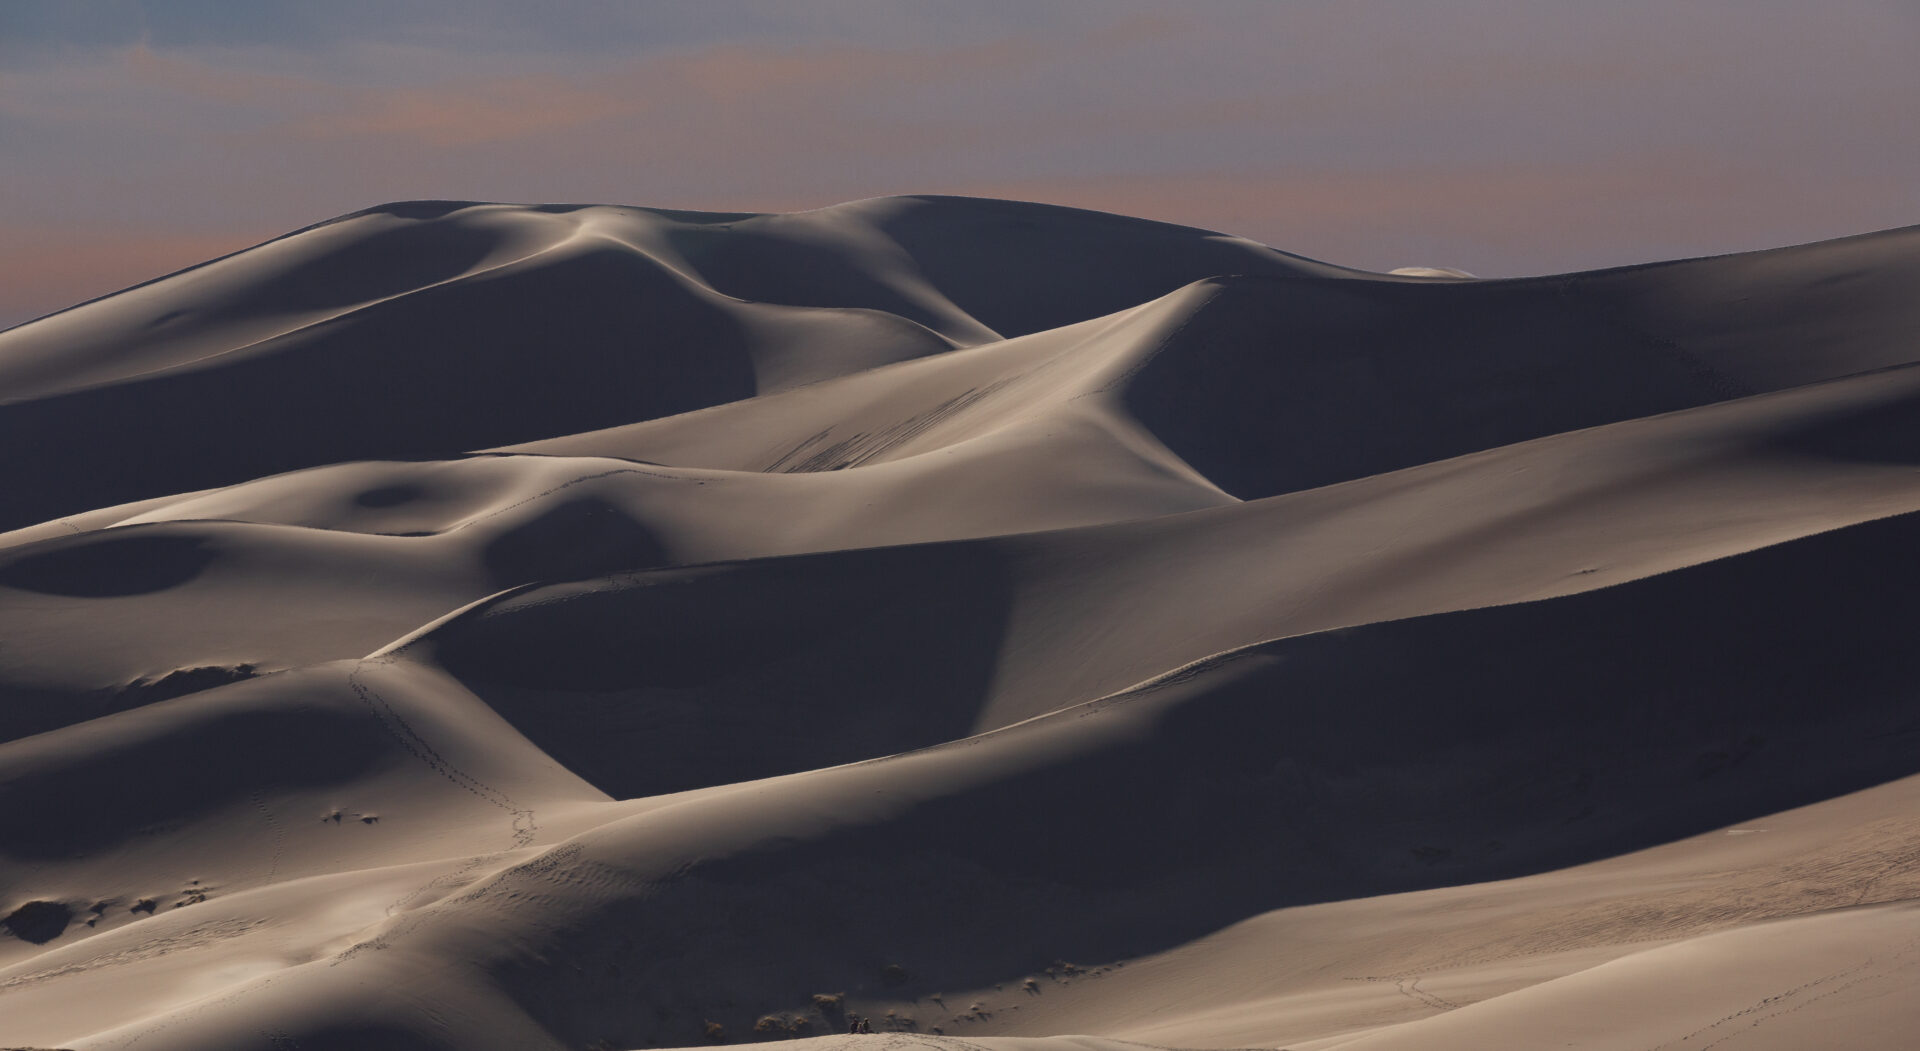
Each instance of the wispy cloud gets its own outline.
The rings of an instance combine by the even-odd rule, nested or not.
[[[552,77],[514,77],[427,89],[405,89],[382,92],[355,92],[325,110],[293,120],[273,131],[298,138],[321,141],[366,138],[394,138],[435,147],[463,147],[518,139],[537,134],[549,134],[643,107],[645,103]]]
[[[112,60],[124,69],[129,80],[145,89],[167,91],[194,98],[231,105],[277,109],[318,96],[323,97],[337,94],[340,88],[316,78],[240,68],[174,54],[157,52],[144,40],[112,53]]]

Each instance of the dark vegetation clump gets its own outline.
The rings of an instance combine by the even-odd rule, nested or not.
[[[32,944],[43,944],[59,936],[71,922],[75,911],[64,903],[35,900],[24,904],[0,921],[0,925],[19,938]]]
[[[246,663],[227,666],[213,665],[179,669],[156,678],[140,677],[119,688],[120,699],[128,706],[141,706],[253,678],[259,673],[253,664]]]
[[[804,1036],[813,1029],[813,1020],[805,1015],[767,1015],[758,1019],[754,1027],[754,1034],[761,1039],[784,1039]]]

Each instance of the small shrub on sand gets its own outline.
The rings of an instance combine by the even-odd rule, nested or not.
[[[813,1021],[803,1014],[790,1017],[781,1015],[766,1015],[756,1021],[753,1032],[759,1039],[785,1038],[803,1036],[813,1028]]]

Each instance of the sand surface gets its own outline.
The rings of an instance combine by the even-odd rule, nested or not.
[[[1920,1027],[1920,441],[1920,228],[1766,252],[1523,280],[1482,280],[1441,265],[1361,273],[1223,235],[1059,207],[932,197],[878,199],[782,216],[422,201],[367,209],[0,334],[0,1046],[118,1051],[641,1049],[801,1039],[814,1051],[1136,1051],[1140,1048],[1894,1048]]]

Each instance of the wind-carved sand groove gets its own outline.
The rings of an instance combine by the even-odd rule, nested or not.
[[[784,215],[416,201],[373,208],[0,334],[0,701],[0,1045],[167,1051],[389,1047],[423,1051],[630,1051],[804,1037],[819,1051],[1136,1051],[1140,1048],[1857,1047],[1920,1027],[1909,979],[1920,954],[1919,683],[1920,227],[1770,252],[1505,281],[1368,274],[1206,231],[1020,202],[908,196]],[[300,832],[297,816],[352,804],[380,823]],[[177,886],[220,890],[177,911],[155,899]]]

